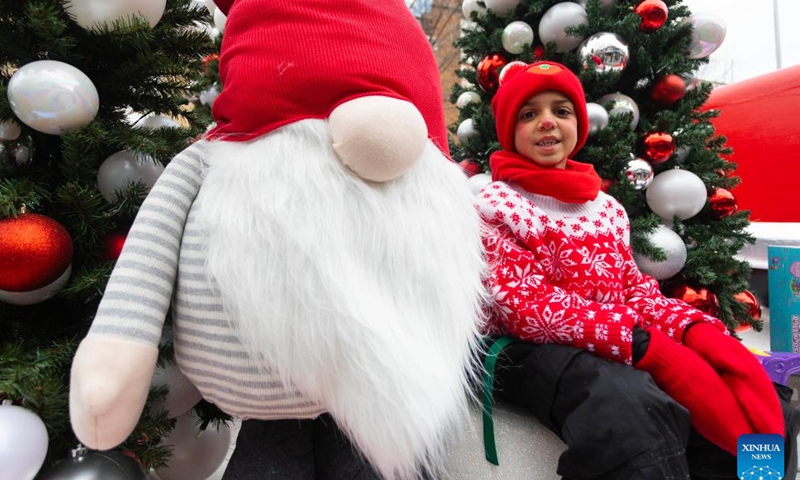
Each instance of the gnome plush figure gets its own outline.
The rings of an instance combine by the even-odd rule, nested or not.
[[[356,448],[348,447],[379,479],[414,479],[423,474],[437,478],[449,434],[466,413],[480,322],[482,259],[479,221],[463,173],[449,158],[437,66],[426,37],[402,0],[294,0],[228,0],[217,5],[228,17],[219,61],[223,90],[212,107],[217,126],[171,161],[143,204],[110,279],[90,331],[80,345],[72,367],[70,406],[72,426],[79,440],[91,448],[108,449],[120,444],[133,431],[145,403],[168,307],[173,308],[175,358],[180,369],[208,400],[243,421],[236,451],[258,436],[242,437],[250,421],[286,426],[326,417]],[[261,457],[224,478],[363,478],[346,474],[322,476],[335,467],[313,466],[318,456],[279,454],[298,437],[292,434],[263,448]],[[336,436],[309,435],[310,451],[323,453]],[[280,476],[281,462],[312,473]]]

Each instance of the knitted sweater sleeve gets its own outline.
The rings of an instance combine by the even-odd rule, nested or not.
[[[657,280],[652,277],[641,272],[633,259],[631,247],[629,243],[629,233],[630,227],[626,216],[625,218],[627,228],[623,237],[625,245],[622,250],[623,262],[622,272],[626,305],[635,310],[641,315],[645,327],[652,325],[678,342],[682,341],[684,331],[691,325],[698,322],[707,322],[727,333],[726,329],[720,320],[697,309],[678,299],[668,298],[662,294]]]
[[[478,201],[478,208],[486,225],[482,236],[490,272],[486,281],[491,300],[491,333],[508,333],[523,340],[535,343],[554,343],[568,345],[586,350],[606,359],[628,364],[632,363],[632,336],[633,326],[641,322],[638,312],[625,305],[600,303],[586,299],[557,286],[550,282],[542,265],[536,255],[502,219],[510,217],[497,214],[498,210],[489,203]],[[532,229],[526,235],[537,235]]]
[[[111,336],[157,346],[172,296],[177,270],[181,240],[187,215],[202,182],[202,164],[204,152],[204,142],[200,141],[178,154],[168,165],[144,201],[128,234],[124,246],[107,285],[88,336]]]

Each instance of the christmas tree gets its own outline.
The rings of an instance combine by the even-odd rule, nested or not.
[[[577,3],[548,0],[464,0],[463,9],[465,24],[457,46],[463,50],[464,62],[456,73],[462,80],[453,87],[450,100],[459,108],[459,119],[451,128],[459,140],[452,153],[469,175],[475,191],[490,181],[488,155],[499,149],[490,104],[506,65],[515,62],[555,61],[564,64],[580,77],[585,90],[590,123],[590,138],[574,160],[591,163],[604,180],[603,189],[624,204],[631,221],[631,242],[639,269],[659,280],[663,291],[721,319],[731,330],[746,322],[760,330],[760,305],[747,287],[750,271],[749,264],[734,257],[746,243],[754,241],[747,232],[748,212],[738,210],[730,191],[740,180],[734,175],[735,165],[724,158],[731,152],[709,122],[716,112],[702,110],[713,86],[693,80],[693,74],[725,38],[725,24],[713,15],[693,13],[678,0],[585,0]]]
[[[127,231],[144,197],[168,161],[207,127],[207,122],[193,113],[189,98],[205,56],[214,51],[214,43],[206,30],[211,19],[208,10],[192,0],[153,0],[107,4],[96,0],[15,0],[2,2],[0,18],[0,278],[0,396],[0,431],[13,437],[14,429],[34,425],[18,415],[20,407],[36,415],[46,428],[46,443],[34,453],[17,444],[8,458],[0,447],[0,465],[19,469],[18,478],[28,478],[66,456],[78,443],[71,431],[67,401],[70,363],[78,342],[85,336]],[[163,466],[170,452],[161,442],[175,424],[163,411],[147,408],[139,426],[122,448],[146,467]],[[152,393],[155,400],[166,396],[166,388],[155,388]],[[170,358],[167,343],[164,359]]]

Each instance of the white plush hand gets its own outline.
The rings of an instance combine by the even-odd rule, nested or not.
[[[80,442],[93,449],[105,450],[116,447],[130,435],[138,421],[146,401],[159,350],[152,346],[130,341],[100,336],[90,336],[82,341],[73,360],[70,390],[70,417],[73,430]]]
[[[414,105],[409,102],[384,96],[366,96],[345,102],[334,109],[329,118],[329,126],[334,150],[342,163],[359,176],[367,180],[378,182],[385,182],[399,177],[415,164],[424,151],[427,138],[427,127],[421,114]]]

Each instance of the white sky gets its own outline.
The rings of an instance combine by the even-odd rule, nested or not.
[[[800,64],[800,1],[796,0],[683,0],[693,13],[706,12],[714,13],[724,19],[727,29],[726,39],[718,50],[711,55],[709,64],[700,69],[697,75],[701,79],[732,83],[778,70],[778,57],[775,50],[780,50],[780,69]],[[776,30],[774,9],[777,3],[778,23]]]

